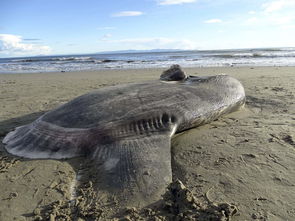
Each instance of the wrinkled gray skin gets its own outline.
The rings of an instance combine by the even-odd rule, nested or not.
[[[202,77],[185,76],[177,81],[154,81],[132,84],[127,84],[103,88],[79,97],[45,114],[30,124],[17,128],[6,136],[3,141],[8,152],[15,155],[30,158],[53,158],[57,159],[74,157],[84,155],[91,159],[93,163],[93,169],[97,174],[95,182],[97,188],[114,194],[123,204],[144,206],[159,200],[172,179],[170,146],[171,136],[177,133],[209,122],[224,114],[237,110],[244,105],[245,97],[244,89],[240,82],[233,78],[225,75]]]

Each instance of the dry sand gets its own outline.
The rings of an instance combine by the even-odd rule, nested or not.
[[[178,191],[177,199],[167,191],[164,201],[160,206],[142,211],[132,208],[127,209],[121,217],[127,219],[176,220],[194,220],[196,216],[201,220],[212,218],[227,220],[232,215],[232,220],[295,220],[295,67],[232,67],[230,68],[202,68],[186,69],[188,74],[209,75],[225,73],[235,77],[243,83],[247,96],[246,108],[240,111],[224,117],[210,124],[176,135],[172,141],[172,163],[174,180],[180,179],[187,188],[176,182],[171,188]],[[75,199],[71,201],[71,194],[77,171],[84,159],[60,160],[30,160],[14,157],[6,153],[1,142],[0,147],[0,220],[78,220],[105,220],[112,206],[93,201],[95,193],[89,183],[77,189]],[[142,70],[118,70],[87,72],[24,74],[0,74],[0,141],[4,138],[5,134],[16,127],[31,122],[43,113],[77,96],[100,87],[126,82],[136,82],[158,78],[162,70],[152,69]]]

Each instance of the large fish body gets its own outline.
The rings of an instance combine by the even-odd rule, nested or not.
[[[114,86],[99,89],[95,91],[81,96],[45,114],[30,124],[17,128],[6,136],[3,141],[8,152],[18,156],[30,158],[53,158],[57,159],[68,158],[85,155],[93,161],[93,169],[97,174],[96,187],[111,192],[123,201],[132,201],[131,205],[146,205],[159,199],[172,179],[170,144],[171,138],[174,134],[209,122],[216,119],[222,115],[236,110],[243,106],[245,101],[245,95],[244,88],[238,80],[226,75],[218,75],[206,77],[195,77],[191,76],[178,81],[161,81],[161,80]]]

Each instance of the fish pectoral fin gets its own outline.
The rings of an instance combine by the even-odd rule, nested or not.
[[[97,173],[95,177],[96,188],[99,190],[103,190],[115,195],[121,203],[130,206],[143,206],[159,200],[166,190],[167,185],[171,182],[172,178],[170,145],[171,141],[170,135],[166,133],[160,134],[161,133],[150,136],[135,137],[129,137],[99,146],[93,157],[93,162],[95,165]]]

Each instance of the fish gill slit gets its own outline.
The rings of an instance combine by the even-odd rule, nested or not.
[[[148,121],[144,119],[142,121],[142,125],[144,129],[144,131],[147,131],[148,133],[149,129]]]
[[[156,118],[156,124],[158,129],[160,129],[162,127],[161,118],[162,117],[158,116]]]
[[[142,119],[135,121],[131,122],[127,125],[117,129],[115,133],[116,134],[120,136],[132,135],[133,132],[137,135],[141,135],[146,134],[150,135],[150,133],[154,132],[160,129],[166,129],[168,128],[177,122],[177,117],[176,119],[175,115],[171,115],[167,113],[163,113],[163,114],[147,119]]]
[[[138,120],[139,126],[140,124],[141,133],[144,133],[146,131],[144,125],[144,120],[140,120],[139,122]]]
[[[152,130],[155,129],[153,123],[152,119],[148,119],[147,123],[149,128]]]
[[[159,128],[158,127],[156,117],[153,117],[152,120],[153,127],[155,130]]]

